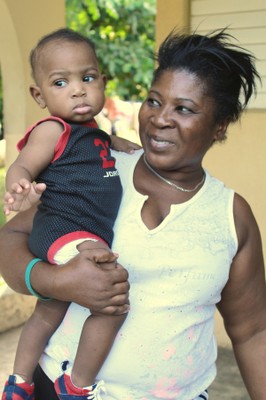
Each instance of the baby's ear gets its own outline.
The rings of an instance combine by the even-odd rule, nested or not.
[[[30,93],[33,98],[42,109],[46,108],[46,103],[44,99],[43,100],[42,92],[39,86],[35,85],[31,85],[29,89],[30,91]]]
[[[106,87],[107,81],[107,76],[106,75],[102,75],[103,85],[104,83],[104,89]]]

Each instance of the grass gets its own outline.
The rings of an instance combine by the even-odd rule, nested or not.
[[[5,191],[5,174],[6,172],[4,167],[0,168],[0,226],[1,226],[6,223],[6,218],[3,212],[3,198]]]

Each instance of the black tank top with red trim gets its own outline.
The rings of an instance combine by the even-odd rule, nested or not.
[[[79,231],[86,231],[101,237],[111,247],[113,236],[113,227],[118,211],[122,194],[122,188],[118,172],[115,167],[115,161],[110,152],[110,136],[98,128],[74,124],[67,124],[63,121],[65,127],[70,126],[71,131],[63,141],[63,145],[56,151],[60,155],[53,160],[46,170],[41,173],[35,181],[40,182],[46,182],[47,188],[41,198],[41,203],[34,219],[32,232],[29,241],[30,248],[35,255],[47,261],[47,253],[51,245],[59,238],[68,233]]]

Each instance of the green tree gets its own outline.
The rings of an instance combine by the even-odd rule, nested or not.
[[[110,96],[116,95],[125,100],[142,100],[146,95],[151,80],[154,67],[155,29],[156,0],[66,0],[67,26],[72,29],[90,37],[96,45],[97,54],[103,71],[108,76],[108,82],[106,92]]]

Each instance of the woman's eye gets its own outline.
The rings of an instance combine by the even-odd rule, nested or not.
[[[180,106],[177,107],[177,111],[178,111],[185,114],[190,113],[192,113],[192,110],[185,106],[180,105]]]
[[[66,86],[67,83],[63,80],[59,80],[55,82],[54,85],[58,87],[62,87]]]
[[[95,78],[93,76],[87,75],[89,76],[84,76],[83,81],[86,82],[90,82],[94,80]]]
[[[148,97],[147,102],[151,107],[156,107],[160,105],[160,103],[156,100],[153,98],[149,98]]]

